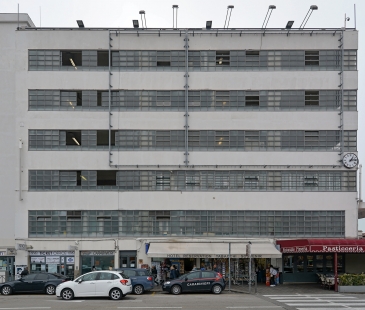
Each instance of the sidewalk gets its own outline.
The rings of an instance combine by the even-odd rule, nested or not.
[[[275,286],[275,287],[266,286],[266,285],[262,283],[258,283],[257,288],[257,294],[262,295],[280,295],[280,294],[284,295],[303,294],[301,295],[324,294],[338,294],[334,290],[324,289],[320,284],[314,283],[287,283]],[[242,285],[231,285],[231,292],[236,293],[240,293],[249,294],[249,288],[247,284]],[[161,285],[153,287],[155,288],[151,292],[159,293],[163,293]],[[224,292],[229,294],[229,288],[228,283]],[[251,293],[255,295],[255,288],[254,285],[251,289]]]

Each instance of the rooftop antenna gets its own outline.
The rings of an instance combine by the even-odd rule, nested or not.
[[[354,24],[356,30],[356,4],[354,4]]]
[[[172,5],[173,11],[173,28],[176,29],[177,29],[177,23],[178,7],[179,9],[178,5]]]
[[[142,28],[147,28],[145,15],[145,11],[144,10],[140,10],[139,13],[141,16]]]
[[[227,28],[229,27],[229,24],[231,16],[232,10],[234,7],[233,5],[229,5],[227,8],[226,18],[224,26],[224,28]],[[227,22],[228,12],[229,13],[228,24]],[[227,27],[226,26],[227,24]]]
[[[276,9],[276,6],[274,5],[270,5],[269,7],[263,23],[262,26],[263,30],[264,28],[265,30],[267,25],[273,10],[274,9]],[[270,15],[269,12],[269,10],[270,11]],[[265,23],[266,20],[266,25]],[[269,14],[269,17],[268,15]]]
[[[313,10],[318,10],[318,6],[316,5],[311,5],[302,23],[299,28],[300,29],[304,29],[304,28],[310,17],[313,12]]]
[[[18,23],[17,30],[19,30],[19,2],[18,5]]]
[[[346,30],[346,22],[349,21],[350,21],[350,17],[346,17],[346,14],[345,13],[344,27]]]

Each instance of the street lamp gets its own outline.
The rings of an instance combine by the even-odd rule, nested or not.
[[[302,23],[299,28],[300,29],[304,29],[304,28],[310,17],[313,12],[313,10],[318,10],[318,6],[316,5],[311,5],[310,8],[307,13]]]
[[[275,5],[270,5],[269,7],[263,23],[262,28],[264,28],[265,29],[267,25],[269,20],[272,13],[272,10],[277,8],[276,7]],[[270,11],[269,17],[268,14],[269,12]],[[266,25],[265,23],[266,20]],[[267,15],[268,17],[267,19]]]
[[[224,28],[227,28],[229,27],[229,24],[232,11],[234,7],[233,5],[229,5],[227,8],[226,18],[224,26]],[[228,12],[229,14],[228,24],[227,22]],[[227,24],[227,27],[226,26]]]

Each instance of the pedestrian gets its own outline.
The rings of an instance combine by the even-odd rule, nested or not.
[[[21,273],[21,275],[20,273],[21,277],[25,276],[29,274],[28,267],[24,267],[24,268]]]
[[[154,281],[158,286],[159,284],[159,283],[157,279],[157,274],[158,274],[156,266],[154,266],[156,265],[152,266],[151,271],[152,276],[153,274]]]
[[[113,267],[111,266],[109,266],[109,271],[112,271],[113,269]]]
[[[205,271],[206,269],[204,264],[202,264],[201,267],[201,271]]]
[[[176,278],[179,278],[180,277],[180,273],[176,265],[173,265],[173,267],[175,271]]]
[[[216,264],[214,264],[213,267],[213,271],[218,272],[219,272],[219,270]]]
[[[92,266],[92,269],[90,270],[95,271],[96,270],[95,266]]]
[[[176,271],[173,265],[172,267],[171,265],[170,270],[170,280],[172,280],[176,278]]]
[[[195,266],[197,265],[193,265],[193,267],[191,271],[195,271],[199,269]]]
[[[275,280],[277,273],[276,269],[271,265],[270,266],[270,285],[271,287],[275,286]]]

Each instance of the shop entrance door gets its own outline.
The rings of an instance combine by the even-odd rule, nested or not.
[[[15,279],[15,257],[8,257],[6,258],[7,262],[7,269],[8,277],[9,277],[8,281],[14,281]]]
[[[136,265],[136,258],[137,254],[136,251],[120,251],[120,268],[130,267],[131,268],[135,268],[139,267]]]

